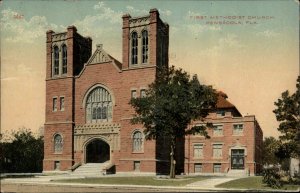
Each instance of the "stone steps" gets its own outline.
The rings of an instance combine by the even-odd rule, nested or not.
[[[111,162],[106,162],[104,163],[88,163],[83,165],[79,167],[74,171],[71,173],[69,174],[72,176],[96,176],[103,175],[104,170],[110,163]]]
[[[241,170],[237,170],[239,169],[235,170],[231,169],[233,170],[229,170],[226,176],[239,177],[244,177],[248,176],[248,170],[247,169]]]

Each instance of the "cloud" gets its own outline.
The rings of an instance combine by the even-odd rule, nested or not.
[[[139,9],[130,5],[126,6],[126,11],[129,13],[133,15],[139,15],[137,16],[145,15],[149,14],[150,8],[148,10],[144,9]],[[171,11],[167,9],[163,10],[164,9],[160,9],[158,10],[161,15],[164,16],[171,16],[172,14],[172,12]]]
[[[104,2],[99,2],[98,4],[94,5],[94,9],[98,11],[100,13],[93,16],[98,20],[104,20],[108,21],[113,24],[120,23],[121,23],[121,18],[123,14],[122,12],[113,10],[109,6],[108,8]]]
[[[241,48],[245,47],[239,42],[238,37],[237,35],[233,34],[229,34],[225,37],[221,38],[218,40],[216,45],[212,47],[205,49],[201,52],[203,54],[201,55],[212,56],[217,56],[223,53],[224,53],[224,51],[231,49],[235,49],[242,50]]]
[[[126,5],[126,11],[131,14],[136,15],[140,15],[138,16],[142,15],[145,15],[149,13],[149,9],[148,11],[144,9],[138,9],[132,6],[128,5],[127,7]]]
[[[34,16],[28,19],[27,19],[21,14],[13,10],[9,9],[6,9],[1,11],[2,18],[1,19],[2,33],[5,34],[4,40],[8,41],[9,42],[17,42],[30,43],[34,42],[37,38],[44,37],[47,30],[51,29],[55,30],[59,28],[57,25],[49,23],[48,22],[45,16]]]
[[[120,11],[113,10],[113,9],[109,7],[103,2],[99,2],[92,7],[96,11],[95,14],[87,15],[81,20],[77,20],[71,25],[75,25],[82,35],[86,36],[90,36],[93,38],[99,38],[99,37],[103,38],[107,36],[108,35],[112,35],[111,31],[113,31],[118,30],[115,28],[120,26],[122,22],[122,17],[123,13]]]
[[[163,10],[159,9],[159,13],[164,16],[171,16],[172,14],[173,13],[169,10]]]
[[[187,24],[184,29],[187,29],[189,33],[193,34],[194,35],[199,35],[199,33],[201,33],[205,31],[220,31],[221,29],[221,27],[219,26],[201,25],[203,24]]]
[[[272,30],[267,30],[260,32],[256,33],[257,36],[261,36],[269,38],[271,38],[275,37],[279,35],[280,34]]]

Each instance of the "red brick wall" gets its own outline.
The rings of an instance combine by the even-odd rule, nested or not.
[[[127,69],[129,66],[129,36],[130,32],[129,23],[129,19],[132,17],[128,14],[127,14],[122,17],[123,19],[123,28],[122,26],[123,32],[122,31],[123,50],[122,48],[123,52],[122,56],[123,64],[122,69]]]
[[[130,171],[134,160],[152,159],[152,163],[155,158],[155,143],[151,141],[144,141],[144,153],[132,153],[132,134],[135,129],[143,129],[142,125],[131,125],[129,120],[135,112],[128,103],[129,103],[131,96],[131,89],[136,89],[139,97],[141,89],[146,87],[155,79],[155,67],[150,68],[136,69],[124,71],[120,73],[112,63],[103,63],[99,65],[87,65],[79,77],[75,79],[75,124],[86,124],[85,116],[84,99],[91,87],[98,84],[103,85],[108,88],[113,96],[114,105],[113,106],[113,118],[112,122],[121,124],[120,140],[121,139],[120,151],[113,152],[113,156],[114,160],[112,160],[117,166],[117,171]],[[76,162],[80,160],[83,161],[83,153],[78,152],[76,155]],[[145,170],[143,168],[148,171],[150,166],[155,166],[155,164],[151,164],[145,167],[141,162],[141,170]],[[118,162],[118,158],[128,160],[124,163]],[[155,171],[155,167],[151,169]]]
[[[60,161],[61,163],[60,169],[65,170],[69,169],[72,165],[73,157],[73,146],[72,135],[73,131],[72,128],[72,124],[65,124],[60,123],[56,124],[45,124],[44,145],[44,164],[43,166],[45,171],[53,170],[54,168],[54,161]],[[54,150],[54,135],[56,134],[60,134],[63,138],[63,148],[61,153],[55,153]]]
[[[247,154],[245,157],[245,169],[249,169],[252,176],[255,172],[255,158],[254,154],[255,146],[255,120],[254,116],[238,117],[231,117],[227,116],[219,119],[216,115],[209,115],[210,119],[206,120],[214,124],[223,124],[223,136],[213,136],[213,129],[207,129],[210,139],[206,139],[202,136],[187,136],[185,143],[186,146],[185,151],[185,157],[188,159],[185,159],[185,173],[194,173],[194,163],[202,163],[203,171],[209,173],[213,173],[213,163],[221,163],[221,172],[227,172],[231,167],[230,148],[235,148],[234,145],[238,145],[240,147],[246,148]],[[194,158],[193,151],[193,145],[196,143],[203,143],[203,158]],[[218,159],[213,158],[213,143],[218,143],[223,144],[222,149],[222,158]],[[243,124],[243,134],[238,136],[233,135],[233,124]]]

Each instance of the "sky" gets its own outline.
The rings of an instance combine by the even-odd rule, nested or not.
[[[271,136],[278,137],[278,123],[273,112],[275,108],[274,103],[285,90],[295,91],[296,80],[299,73],[299,4],[297,0],[273,0],[251,1],[244,0],[226,1],[222,0],[208,1],[158,0],[142,1],[127,0],[99,1],[57,0],[53,1],[31,0],[26,1],[6,0],[0,1],[1,47],[1,132],[3,133],[23,127],[29,128],[36,133],[45,121],[45,89],[46,55],[46,31],[50,29],[56,32],[64,32],[68,26],[75,25],[79,33],[84,36],[90,36],[93,40],[93,52],[98,44],[103,44],[104,50],[122,62],[122,15],[128,13],[133,17],[147,15],[151,8],[157,8],[163,21],[168,23],[170,27],[169,58],[169,63],[175,67],[182,68],[191,74],[197,74],[201,83],[211,85],[216,89],[224,92],[229,96],[228,100],[235,105],[243,115],[255,115],[266,137]]]

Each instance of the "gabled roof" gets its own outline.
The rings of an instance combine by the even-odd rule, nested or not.
[[[227,100],[228,97],[224,92],[220,91],[216,94],[218,95],[217,105],[216,103],[217,108],[235,108],[235,106]]]
[[[103,48],[102,44],[97,44],[97,48],[93,54],[88,61],[86,65],[97,64],[105,63],[110,62],[116,67],[118,71],[121,71],[122,65],[119,61],[107,53]]]
[[[236,107],[236,106],[231,103],[226,99],[228,98],[227,94],[221,91],[218,91],[217,94],[218,95],[216,107],[218,109],[234,109],[232,110],[236,111],[237,114],[241,115],[241,114]]]

